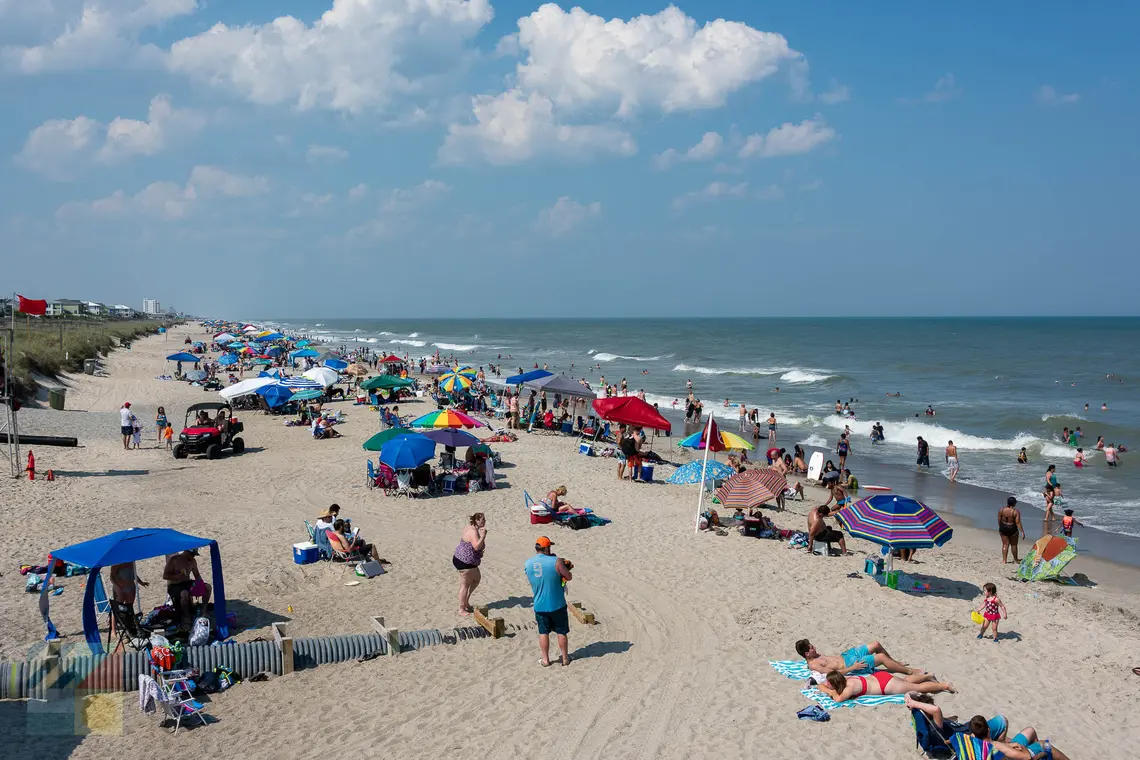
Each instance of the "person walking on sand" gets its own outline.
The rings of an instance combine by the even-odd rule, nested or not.
[[[535,543],[536,554],[525,562],[524,570],[532,587],[534,612],[538,629],[541,654],[540,665],[545,668],[551,665],[549,654],[550,632],[556,633],[562,666],[569,665],[568,638],[569,626],[564,582],[572,581],[572,563],[552,554],[553,543],[547,536],[540,536]]]
[[[739,433],[743,435],[746,430],[746,424],[748,411],[745,403],[740,403],[738,414],[739,416]]]
[[[161,446],[168,422],[167,416],[163,406],[159,406],[157,411],[156,418],[157,437],[156,440],[156,448]]]
[[[1007,500],[1006,506],[1000,509],[998,515],[998,528],[1002,541],[1002,550],[1003,564],[1008,563],[1008,554],[1011,548],[1015,565],[1020,562],[1018,555],[1018,536],[1025,539],[1025,534],[1021,521],[1021,514],[1017,506],[1017,499],[1011,495]]]
[[[130,402],[125,402],[120,409],[120,432],[122,436],[123,446],[124,450],[129,450],[131,445],[131,439],[133,432],[133,415],[130,408],[131,406]]]
[[[996,585],[991,582],[984,584],[985,596],[976,611],[982,615],[983,621],[977,638],[981,640],[991,623],[993,627],[993,639],[996,643],[999,638],[998,626],[999,620],[1003,617],[1008,618],[1008,612],[1004,604],[997,595]]]
[[[956,481],[959,471],[959,465],[957,449],[952,440],[949,440],[945,452],[946,462],[948,466],[948,470],[949,480],[952,482]]]
[[[459,613],[463,616],[469,615],[475,611],[469,603],[470,597],[480,583],[481,575],[479,567],[484,552],[487,531],[485,514],[478,512],[469,516],[469,523],[465,528],[453,556],[453,565],[459,573],[460,582],[459,591]]]

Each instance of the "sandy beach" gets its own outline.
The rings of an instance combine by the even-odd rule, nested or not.
[[[537,434],[494,446],[506,464],[497,490],[427,499],[395,499],[365,488],[363,441],[378,430],[376,413],[347,401],[330,404],[348,415],[339,439],[320,441],[274,417],[243,411],[247,452],[215,460],[177,460],[156,445],[150,421],[161,404],[179,429],[185,406],[217,397],[185,383],[154,379],[185,336],[206,341],[206,328],[189,325],[110,354],[101,375],[70,377],[66,411],[30,409],[20,417],[24,433],[77,435],[80,449],[35,448],[38,471],[55,470],[56,482],[0,480],[1,551],[8,558],[0,585],[0,658],[16,659],[35,651],[44,634],[34,595],[25,593],[17,565],[43,562],[50,550],[128,527],[169,527],[218,540],[239,641],[268,636],[271,621],[286,621],[293,637],[367,632],[374,614],[403,630],[471,625],[456,613],[457,578],[450,559],[469,513],[485,512],[489,531],[481,584],[473,599],[507,620],[507,638],[464,642],[367,662],[329,665],[213,695],[207,710],[216,722],[171,736],[137,711],[135,694],[124,694],[121,731],[79,738],[25,736],[21,708],[6,702],[0,711],[6,757],[143,759],[177,751],[179,756],[310,757],[364,753],[395,758],[445,758],[486,754],[570,758],[917,757],[909,712],[901,705],[836,709],[828,724],[797,720],[795,712],[812,703],[767,662],[795,659],[794,641],[807,637],[826,654],[878,640],[896,657],[953,682],[960,693],[935,697],[947,715],[1006,714],[1013,729],[1031,725],[1072,757],[1127,758],[1139,737],[1140,679],[1130,671],[1140,664],[1140,571],[1080,556],[1068,568],[1094,582],[1093,588],[1017,583],[1014,564],[1002,565],[997,533],[956,525],[953,541],[900,568],[928,579],[939,594],[910,594],[881,587],[861,572],[877,545],[849,539],[853,557],[815,557],[779,541],[744,538],[735,530],[694,535],[696,486],[666,485],[669,466],[658,466],[652,485],[618,481],[614,460],[579,456],[574,438]],[[568,596],[596,614],[598,625],[570,628],[571,666],[540,668],[530,589],[521,567],[543,533],[576,565]],[[294,565],[290,545],[306,538],[303,523],[335,501],[390,563],[387,574],[350,587],[339,565]],[[567,501],[612,519],[608,526],[579,531],[529,524],[523,492],[539,497],[558,484],[568,485]],[[969,615],[985,582],[994,582],[1010,613],[1001,642],[979,641]],[[82,642],[80,578],[52,601],[52,617],[66,643]],[[145,424],[143,450],[123,451],[116,412],[126,400]],[[806,500],[772,516],[779,527],[803,530],[807,510],[827,497],[809,486]],[[139,564],[144,608],[162,603],[161,561]],[[663,436],[653,445],[668,461],[691,461]],[[400,406],[406,415],[430,411],[430,400]],[[1038,537],[1028,519],[1023,551]]]

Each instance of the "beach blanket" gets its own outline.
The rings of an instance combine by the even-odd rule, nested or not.
[[[884,695],[864,696],[838,703],[816,688],[810,686],[801,690],[801,694],[816,702],[828,711],[844,707],[854,707],[858,705],[871,706],[886,704],[903,704],[905,700],[903,695]],[[813,677],[813,673],[807,666],[806,662],[800,661],[769,661],[770,666],[782,675],[791,679],[804,682]],[[847,675],[866,675],[870,673],[870,669],[860,669]]]

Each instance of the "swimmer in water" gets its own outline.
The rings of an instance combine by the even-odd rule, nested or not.
[[[728,398],[727,397],[724,401],[724,405],[723,403],[724,408],[728,408],[730,406],[730,402]]]
[[[778,387],[779,386],[775,387],[773,392],[778,393],[780,392],[780,388]]]
[[[1102,402],[1101,411],[1107,411],[1108,409],[1107,404]]]

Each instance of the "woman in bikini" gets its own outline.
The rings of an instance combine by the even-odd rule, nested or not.
[[[931,674],[919,673],[901,677],[882,670],[875,671],[866,676],[854,676],[846,677],[838,671],[834,670],[827,674],[825,683],[821,683],[816,686],[837,703],[862,696],[901,695],[913,692],[925,693],[956,692],[952,684],[936,681]]]
[[[998,528],[1002,541],[1002,550],[1003,564],[1008,562],[1008,552],[1012,548],[1014,564],[1021,562],[1018,556],[1018,536],[1025,539],[1025,533],[1021,523],[1021,515],[1017,506],[1017,498],[1010,496],[1007,500],[1007,505],[999,510],[998,517]]]
[[[549,506],[551,511],[555,513],[577,513],[577,509],[571,505],[561,500],[561,497],[566,495],[568,491],[566,485],[561,485],[549,491],[546,500]]]

